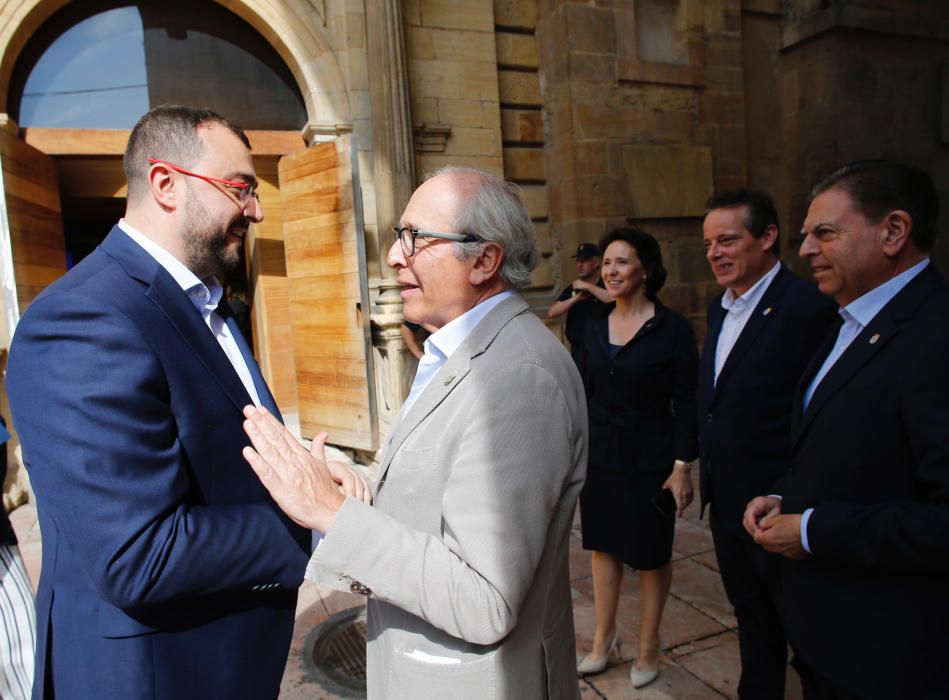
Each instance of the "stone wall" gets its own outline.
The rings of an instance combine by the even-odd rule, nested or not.
[[[835,2],[825,6],[789,1],[782,31],[780,104],[782,112],[789,218],[798,229],[806,212],[807,191],[834,167],[849,161],[866,158],[893,157],[926,169],[934,178],[943,203],[943,229],[949,194],[949,21],[940,3],[888,0],[864,0],[860,2]],[[933,256],[943,270],[949,269],[949,241],[944,235]]]
[[[613,228],[631,221],[654,234],[661,241],[669,277],[661,298],[693,319],[701,334],[708,299],[716,292],[701,245],[701,217],[706,199],[713,189],[738,186],[748,181],[748,165],[740,2],[736,0],[617,0],[592,4],[561,0],[541,3],[538,24],[544,108],[551,234],[562,250],[569,250],[582,241],[595,241]],[[559,263],[564,279],[572,276],[572,260],[562,255]]]

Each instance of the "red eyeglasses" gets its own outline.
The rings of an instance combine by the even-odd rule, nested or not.
[[[187,176],[194,177],[212,183],[219,183],[231,188],[235,188],[239,191],[236,194],[241,207],[246,207],[252,198],[256,199],[259,203],[259,196],[256,190],[256,185],[247,183],[212,177],[192,172],[170,163],[152,158],[148,158],[148,163],[163,165],[170,168],[175,171]]]

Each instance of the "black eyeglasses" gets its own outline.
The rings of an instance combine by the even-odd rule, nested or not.
[[[483,241],[479,236],[469,234],[447,233],[421,230],[409,227],[393,227],[394,234],[394,238],[400,242],[402,251],[405,257],[411,257],[415,254],[417,238],[436,238],[465,243]]]

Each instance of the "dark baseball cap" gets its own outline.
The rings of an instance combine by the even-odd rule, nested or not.
[[[600,256],[600,252],[598,246],[592,243],[582,243],[578,246],[576,254],[571,257],[583,260],[589,259]]]

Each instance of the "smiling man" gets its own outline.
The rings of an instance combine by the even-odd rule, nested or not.
[[[709,305],[706,342],[703,349],[697,393],[702,507],[710,504],[710,524],[723,585],[736,613],[742,666],[738,692],[741,700],[780,698],[784,696],[787,644],[773,594],[776,557],[759,549],[741,525],[746,503],[767,490],[787,469],[790,458],[790,418],[794,389],[802,372],[832,326],[835,317],[833,303],[810,283],[796,276],[780,262],[778,216],[771,197],[762,191],[742,190],[717,194],[708,200],[702,235],[712,273],[725,290]]]
[[[309,534],[281,514],[243,459],[242,408],[250,402],[278,410],[247,345],[220,303],[222,290],[215,277],[238,263],[247,228],[263,218],[248,140],[241,129],[210,111],[165,105],[146,113],[132,132],[125,157],[128,191],[127,213],[96,250],[33,301],[16,330],[7,371],[12,414],[36,497],[43,538],[42,572],[37,599],[38,634],[34,698],[254,698],[276,698],[290,643],[297,590],[309,555]]]
[[[321,460],[310,456],[264,410],[247,408],[247,428],[257,451],[244,452],[278,503],[298,523],[326,532],[308,567],[306,576],[319,584],[367,595],[369,698],[427,699],[458,698],[578,698],[568,558],[569,531],[586,468],[587,418],[582,384],[570,356],[515,292],[527,285],[539,254],[533,226],[515,187],[486,172],[451,167],[434,173],[415,191],[403,214],[387,258],[403,287],[404,317],[435,331],[427,340],[416,381],[384,448],[373,506],[338,494]]]
[[[794,401],[791,472],[768,495],[750,502],[743,524],[764,549],[782,555],[780,582],[782,608],[806,698],[949,698],[949,634],[949,402],[949,363],[944,359],[949,342],[949,290],[929,259],[938,230],[939,199],[927,173],[892,161],[865,161],[841,167],[816,186],[804,226],[800,254],[809,261],[820,289],[840,304],[840,324],[805,371]]]

